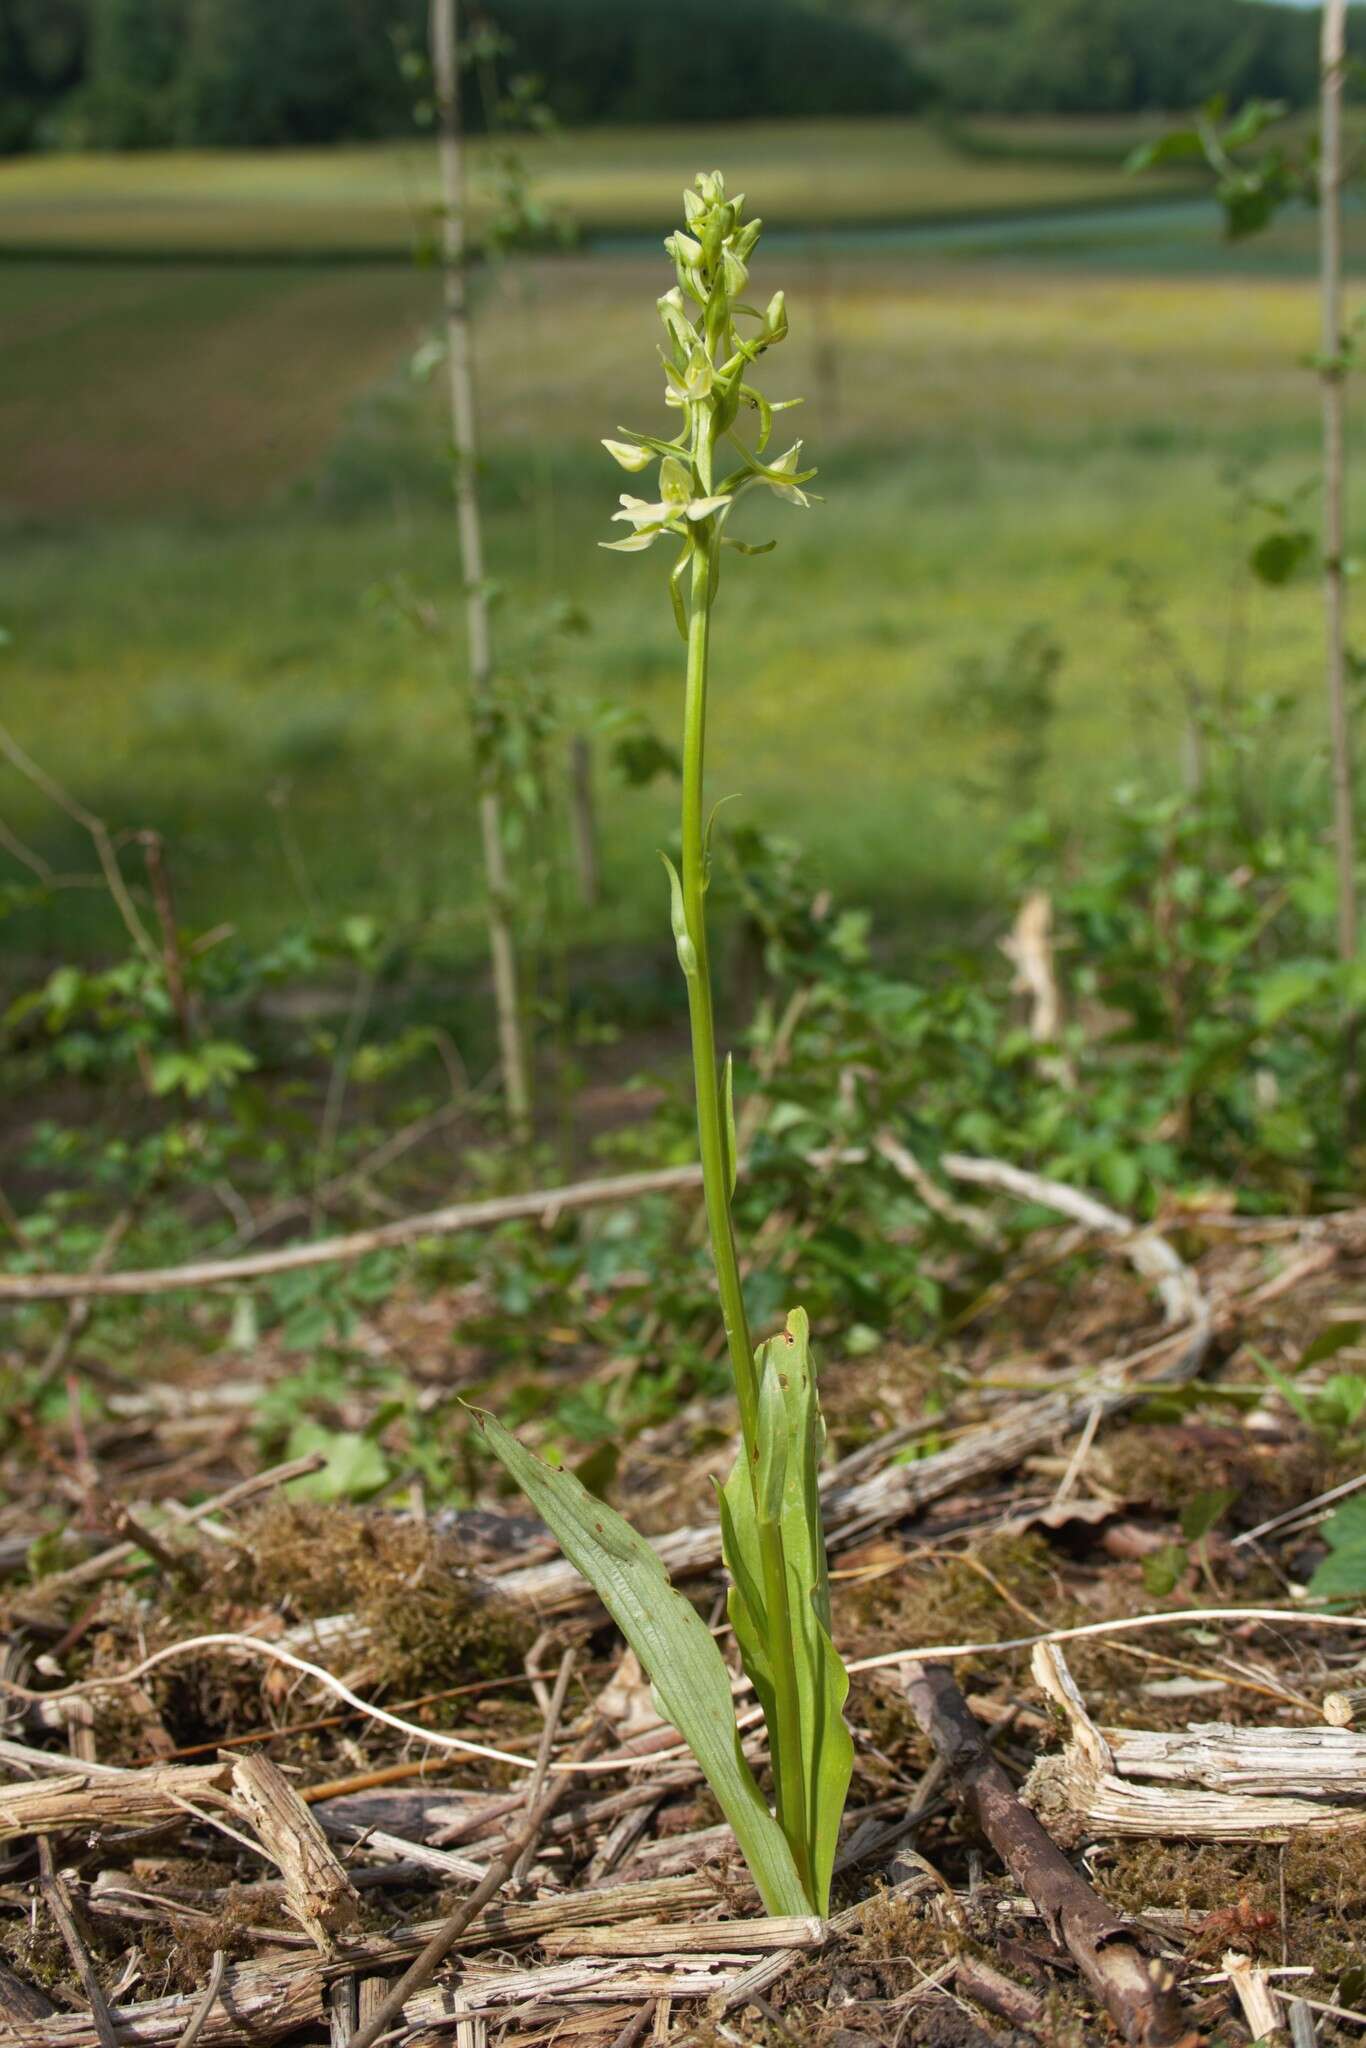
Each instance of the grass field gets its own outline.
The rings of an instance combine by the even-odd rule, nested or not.
[[[672,217],[680,188],[702,167],[724,160],[735,187],[747,186],[773,220],[793,226],[936,219],[1114,202],[1130,196],[1121,161],[1136,124],[1086,123],[1079,151],[1068,132],[1021,123],[1020,154],[1011,152],[1011,123],[992,124],[987,153],[965,150],[924,122],[890,119],[754,123],[743,128],[607,129],[529,140],[522,148],[538,194],[584,232],[655,232]],[[404,255],[430,226],[438,195],[434,147],[416,138],[412,143],[336,149],[31,157],[0,164],[0,251],[283,253],[331,256],[364,251]],[[472,191],[480,205],[482,147],[473,148]]]
[[[733,568],[721,602],[715,726],[716,786],[744,791],[745,812],[810,844],[819,870],[911,932],[990,904],[1010,807],[969,787],[989,770],[994,743],[954,711],[964,663],[999,664],[1018,631],[1042,624],[1066,649],[1045,790],[1062,811],[1082,815],[1122,773],[1177,757],[1176,695],[1129,613],[1119,564],[1129,562],[1162,598],[1190,656],[1212,671],[1225,661],[1236,580],[1249,685],[1300,691],[1314,730],[1319,686],[1313,582],[1257,593],[1233,576],[1250,531],[1236,525],[1230,473],[1292,483],[1314,472],[1315,396],[1302,361],[1315,336],[1306,226],[1289,227],[1243,268],[1185,231],[1174,239],[1093,223],[1072,243],[821,240],[767,251],[755,289],[787,286],[795,332],[769,373],[773,391],[798,390],[826,501],[806,515],[776,506],[777,555]],[[0,368],[0,501],[6,522],[2,715],[23,743],[118,827],[158,824],[173,844],[184,917],[275,930],[310,903],[395,916],[435,908],[438,945],[456,953],[478,944],[455,562],[440,388],[416,385],[405,366],[433,308],[433,275],[400,267],[28,262],[9,266]],[[627,249],[518,262],[480,282],[478,333],[491,549],[505,662],[535,663],[541,601],[562,592],[585,606],[593,631],[558,654],[557,685],[578,706],[624,701],[670,732],[678,712],[678,650],[659,563],[601,554],[619,477],[597,447],[598,434],[660,420],[653,305],[663,265]],[[670,792],[604,797],[607,901],[579,937],[629,937],[658,924],[657,874],[640,853],[670,831]],[[0,780],[0,819],[62,867],[78,859],[79,842],[30,789]],[[60,918],[12,924],[12,944],[96,941],[92,908],[68,896]],[[440,636],[417,635],[381,596],[397,578],[437,607]],[[707,154],[740,165],[761,131],[708,140]],[[52,219],[80,240],[79,212],[48,192]],[[585,184],[624,142],[593,137]],[[171,166],[149,160],[126,168],[166,184]],[[752,197],[765,213],[783,214],[756,173]],[[659,194],[657,227],[672,220],[673,184]]]

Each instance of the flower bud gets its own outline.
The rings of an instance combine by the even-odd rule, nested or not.
[[[703,250],[701,245],[690,236],[680,230],[673,233],[665,240],[664,247],[677,263],[686,268],[696,269],[703,260]]]
[[[743,262],[747,262],[760,236],[762,228],[762,220],[757,218],[737,230],[733,243],[734,254]]]
[[[722,251],[722,273],[725,290],[729,297],[736,298],[744,291],[748,280],[748,271],[745,264],[731,246],[725,246]]]
[[[785,293],[779,289],[771,298],[764,317],[764,332],[766,340],[776,343],[785,339],[788,333],[788,321],[785,302]]]
[[[638,472],[647,467],[652,458],[651,451],[636,444],[625,443],[610,439],[604,438],[601,443],[617,463],[624,469],[631,472]]]
[[[687,316],[682,291],[676,286],[657,301],[657,310],[673,345],[675,361],[680,367],[685,363],[695,343],[695,331]]]

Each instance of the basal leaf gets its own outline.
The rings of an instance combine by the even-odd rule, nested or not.
[[[723,1551],[732,1577],[730,1615],[744,1663],[774,1731],[774,1689],[770,1645],[773,1633],[765,1595],[756,1500],[772,1503],[774,1475],[781,1463],[771,1437],[783,1436],[778,1517],[784,1554],[799,1700],[803,1857],[811,1876],[811,1906],[826,1912],[840,1821],[853,1767],[853,1744],[842,1715],[849,1679],[832,1641],[828,1577],[817,1473],[825,1434],[819,1410],[805,1311],[790,1312],[785,1332],[759,1348],[761,1454],[757,1489],[741,1463],[733,1471],[720,1496]],[[770,1744],[776,1774],[779,1768],[777,1743]]]
[[[741,1749],[728,1672],[716,1642],[695,1609],[672,1585],[657,1554],[619,1514],[592,1497],[571,1473],[550,1469],[488,1415],[475,1416],[491,1449],[554,1534],[567,1558],[588,1580],[652,1680],[660,1710],[687,1743],[732,1828],[770,1914],[808,1914],[810,1907],[787,1841],[766,1804]]]

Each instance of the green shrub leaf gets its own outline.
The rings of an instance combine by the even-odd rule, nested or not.
[[[1325,1522],[1321,1532],[1329,1546],[1329,1553],[1318,1566],[1309,1583],[1309,1592],[1315,1599],[1354,1600],[1366,1594],[1366,1494],[1359,1493],[1345,1501]]]

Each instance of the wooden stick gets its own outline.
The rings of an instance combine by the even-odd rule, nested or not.
[[[0,1786],[0,1840],[80,1828],[147,1826],[179,1818],[184,1810],[179,1800],[209,1801],[226,1809],[227,1767],[222,1765],[151,1768],[135,1771],[85,1767],[73,1775],[67,1758],[67,1775],[55,1781]]]
[[[1035,1993],[999,1972],[991,1965],[976,1957],[964,1956],[958,1960],[955,1970],[955,1984],[958,1993],[1013,2025],[1033,2032],[1041,2027],[1046,2017],[1045,2001]]]
[[[1093,1723],[1057,1645],[1039,1644],[1032,1653],[1033,1678],[1067,1716],[1070,1739],[1063,1753],[1039,1760],[1026,1786],[1033,1807],[1043,1815],[1066,1816],[1103,1835],[1222,1840],[1282,1839],[1292,1829],[1335,1834],[1366,1828],[1366,1736],[1338,1728],[1248,1728],[1209,1723],[1174,1731],[1119,1729],[1102,1731]]]
[[[534,1811],[542,1796],[566,1695],[575,1665],[577,1652],[572,1644],[563,1653],[552,1692],[547,1705],[542,1734],[527,1795],[528,1811]],[[513,1875],[518,1887],[526,1883],[535,1853],[535,1842],[530,1839],[518,1858]]]
[[[323,1953],[330,1952],[335,1934],[358,1926],[360,1919],[360,1898],[341,1863],[332,1850],[320,1824],[276,1765],[261,1752],[239,1758],[232,1766],[232,1784],[238,1811],[256,1833],[268,1858],[279,1868],[284,1882],[286,1907]]]
[[[1223,1966],[1238,2000],[1253,2040],[1260,2041],[1278,2032],[1281,2023],[1279,2003],[1264,1971],[1256,1966],[1249,1955],[1229,1950],[1223,1957]]]
[[[454,467],[454,490],[467,639],[470,710],[474,735],[493,715],[498,696],[480,499],[474,355],[469,307],[465,167],[456,0],[429,0],[429,37],[442,192],[441,256]],[[505,838],[500,778],[476,739],[474,749],[495,1012],[506,1107],[515,1140],[530,1137],[532,1097],[513,913],[514,899]]]
[[[106,2001],[87,1948],[78,1928],[63,1881],[56,1871],[48,1835],[40,1834],[37,1842],[42,1893],[61,1934],[81,1982],[91,2013],[100,2048],[119,2048],[118,2040]]]
[[[637,1199],[652,1193],[685,1191],[701,1187],[701,1166],[693,1163],[476,1202],[449,1205],[353,1233],[231,1259],[191,1262],[178,1267],[98,1274],[0,1274],[0,1301],[30,1301],[102,1296],[138,1296],[232,1283],[325,1264],[354,1261],[378,1249],[522,1218],[552,1219],[564,1212]],[[999,1161],[946,1153],[940,1164],[950,1177],[1003,1191],[1023,1200],[1041,1204],[1119,1242],[1136,1269],[1155,1282],[1170,1320],[1186,1317],[1201,1327],[1210,1321],[1209,1308],[1190,1270],[1166,1239],[1076,1189]],[[836,1155],[842,1163],[859,1163],[868,1157],[861,1147]],[[831,1155],[823,1153],[815,1163],[830,1164]]]
[[[1197,2048],[1199,2037],[1180,2011],[1169,1968],[1145,1951],[1138,1930],[1106,1906],[1049,1837],[1034,1814],[1020,1801],[1003,1769],[991,1755],[982,1732],[946,1666],[910,1664],[903,1681],[908,1701],[920,1726],[948,1768],[955,1796],[977,1823],[1020,1886],[1036,1904],[1051,1934],[1072,1956],[1084,1978],[1109,2013],[1125,2041],[1142,2048]]]
[[[611,2043],[609,2048],[635,2048],[643,2039],[653,2020],[655,2011],[655,2000],[646,2000],[637,2009],[631,2018],[624,2024]]]
[[[829,1924],[815,1915],[758,1917],[739,1921],[704,1921],[691,1925],[604,1925],[548,1932],[539,1943],[548,1956],[663,1956],[702,1953],[760,1954],[821,1947],[829,1938]]]
[[[352,2036],[347,2048],[371,2048],[394,2020],[400,2020],[407,2000],[424,1989],[475,1917],[511,1877],[516,1856],[522,1846],[521,1842],[490,1866],[485,1878],[431,1938],[409,1968]],[[533,1838],[529,1828],[525,1840]]]
[[[1336,865],[1338,948],[1342,961],[1354,961],[1358,948],[1352,730],[1347,655],[1346,424],[1346,368],[1350,342],[1343,318],[1342,197],[1343,174],[1341,138],[1346,46],[1347,0],[1324,0],[1321,16],[1319,189],[1320,325],[1319,373],[1321,390],[1323,465],[1322,565],[1326,680],[1329,701]],[[1354,1092],[1354,1032],[1349,1032],[1347,1074],[1349,1093]]]
[[[632,1201],[646,1195],[701,1187],[700,1166],[687,1164],[476,1202],[453,1204],[357,1232],[237,1258],[190,1262],[183,1266],[101,1274],[0,1274],[0,1301],[38,1301],[101,1296],[134,1297],[231,1283],[333,1263],[351,1262],[380,1249],[470,1229],[487,1228],[511,1220],[543,1218],[598,1205]]]
[[[1311,2011],[1302,1998],[1287,2000],[1287,2012],[1293,2048],[1316,2048],[1317,2032]]]
[[[1208,1333],[1212,1312],[1193,1273],[1168,1241],[1155,1231],[1138,1228],[1128,1217],[1080,1191],[997,1160],[951,1153],[943,1155],[941,1166],[951,1178],[1007,1192],[1025,1202],[1035,1202],[1071,1218],[1099,1234],[1116,1239],[1137,1272],[1153,1282],[1170,1322],[1187,1321]]]

